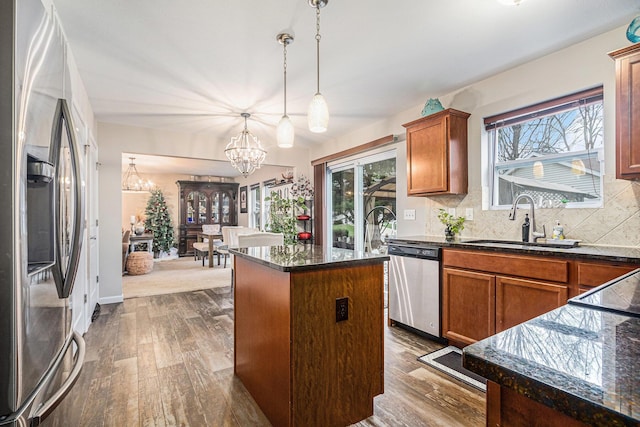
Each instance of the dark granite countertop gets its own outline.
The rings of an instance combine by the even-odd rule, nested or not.
[[[640,318],[589,307],[568,304],[536,318],[466,347],[463,349],[464,367],[490,380],[590,425],[630,425],[637,426],[640,422]],[[640,270],[630,277],[640,278]]]
[[[449,243],[443,237],[435,236],[408,236],[406,237],[397,237],[389,239],[389,243],[431,245],[445,248],[460,249],[468,249],[540,256],[548,256],[561,257],[573,259],[596,260],[615,262],[634,263],[640,264],[640,248],[632,247],[601,246],[581,244],[575,247],[566,248],[513,244],[506,241],[502,242],[498,239],[494,239],[489,243],[474,243],[470,241],[480,239],[464,238]]]
[[[238,248],[231,248],[230,251],[235,255],[281,271],[289,272],[291,271],[314,270],[339,267],[343,265],[348,266],[373,264],[389,260],[389,256],[354,251],[346,249],[334,248],[327,249],[317,245],[291,245],[285,246]]]

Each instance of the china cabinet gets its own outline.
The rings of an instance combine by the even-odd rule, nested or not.
[[[211,224],[223,226],[237,226],[237,198],[239,183],[224,182],[176,181],[179,188],[179,233],[178,252],[180,256],[193,255],[193,245],[197,240],[197,235],[202,229],[202,224]]]

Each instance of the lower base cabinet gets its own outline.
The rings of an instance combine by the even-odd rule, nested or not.
[[[449,268],[443,268],[443,304],[442,308],[443,324],[443,335],[448,339],[468,345],[494,334],[495,330],[495,275]]]
[[[494,253],[457,250],[445,250],[443,258],[443,335],[454,344],[465,346],[493,335],[565,304],[568,298],[569,262],[565,260],[548,259],[538,260],[533,257]]]
[[[496,333],[503,331],[561,306],[565,304],[568,298],[568,286],[508,277],[496,276]]]
[[[445,249],[443,253],[442,299],[442,335],[456,345],[465,346],[517,325],[561,306],[570,298],[639,267],[632,264],[583,261],[556,257],[521,255],[477,250]]]

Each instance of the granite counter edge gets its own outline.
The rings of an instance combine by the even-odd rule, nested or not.
[[[639,422],[626,415],[589,400],[565,391],[560,388],[522,374],[485,359],[479,354],[475,354],[463,348],[463,367],[501,386],[510,389],[523,396],[580,421],[592,425],[600,425],[604,420],[616,422],[610,425],[628,426],[637,426]]]
[[[369,258],[352,259],[335,261],[319,262],[310,264],[292,265],[285,265],[260,258],[238,251],[234,249],[230,249],[230,251],[233,255],[256,263],[282,272],[315,271],[325,269],[330,269],[353,266],[358,266],[375,264],[390,260],[389,256],[377,256]]]

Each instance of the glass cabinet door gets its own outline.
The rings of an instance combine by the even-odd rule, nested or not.
[[[207,217],[207,199],[205,194],[201,193],[199,193],[198,204],[198,213],[199,223],[202,224],[206,223]]]
[[[195,219],[195,192],[189,192],[186,199],[186,223],[193,223]]]
[[[222,196],[222,223],[227,224],[231,223],[230,218],[230,197],[228,193],[223,191]]]
[[[218,192],[215,192],[212,196],[211,223],[213,224],[219,224],[220,222],[220,196]]]

